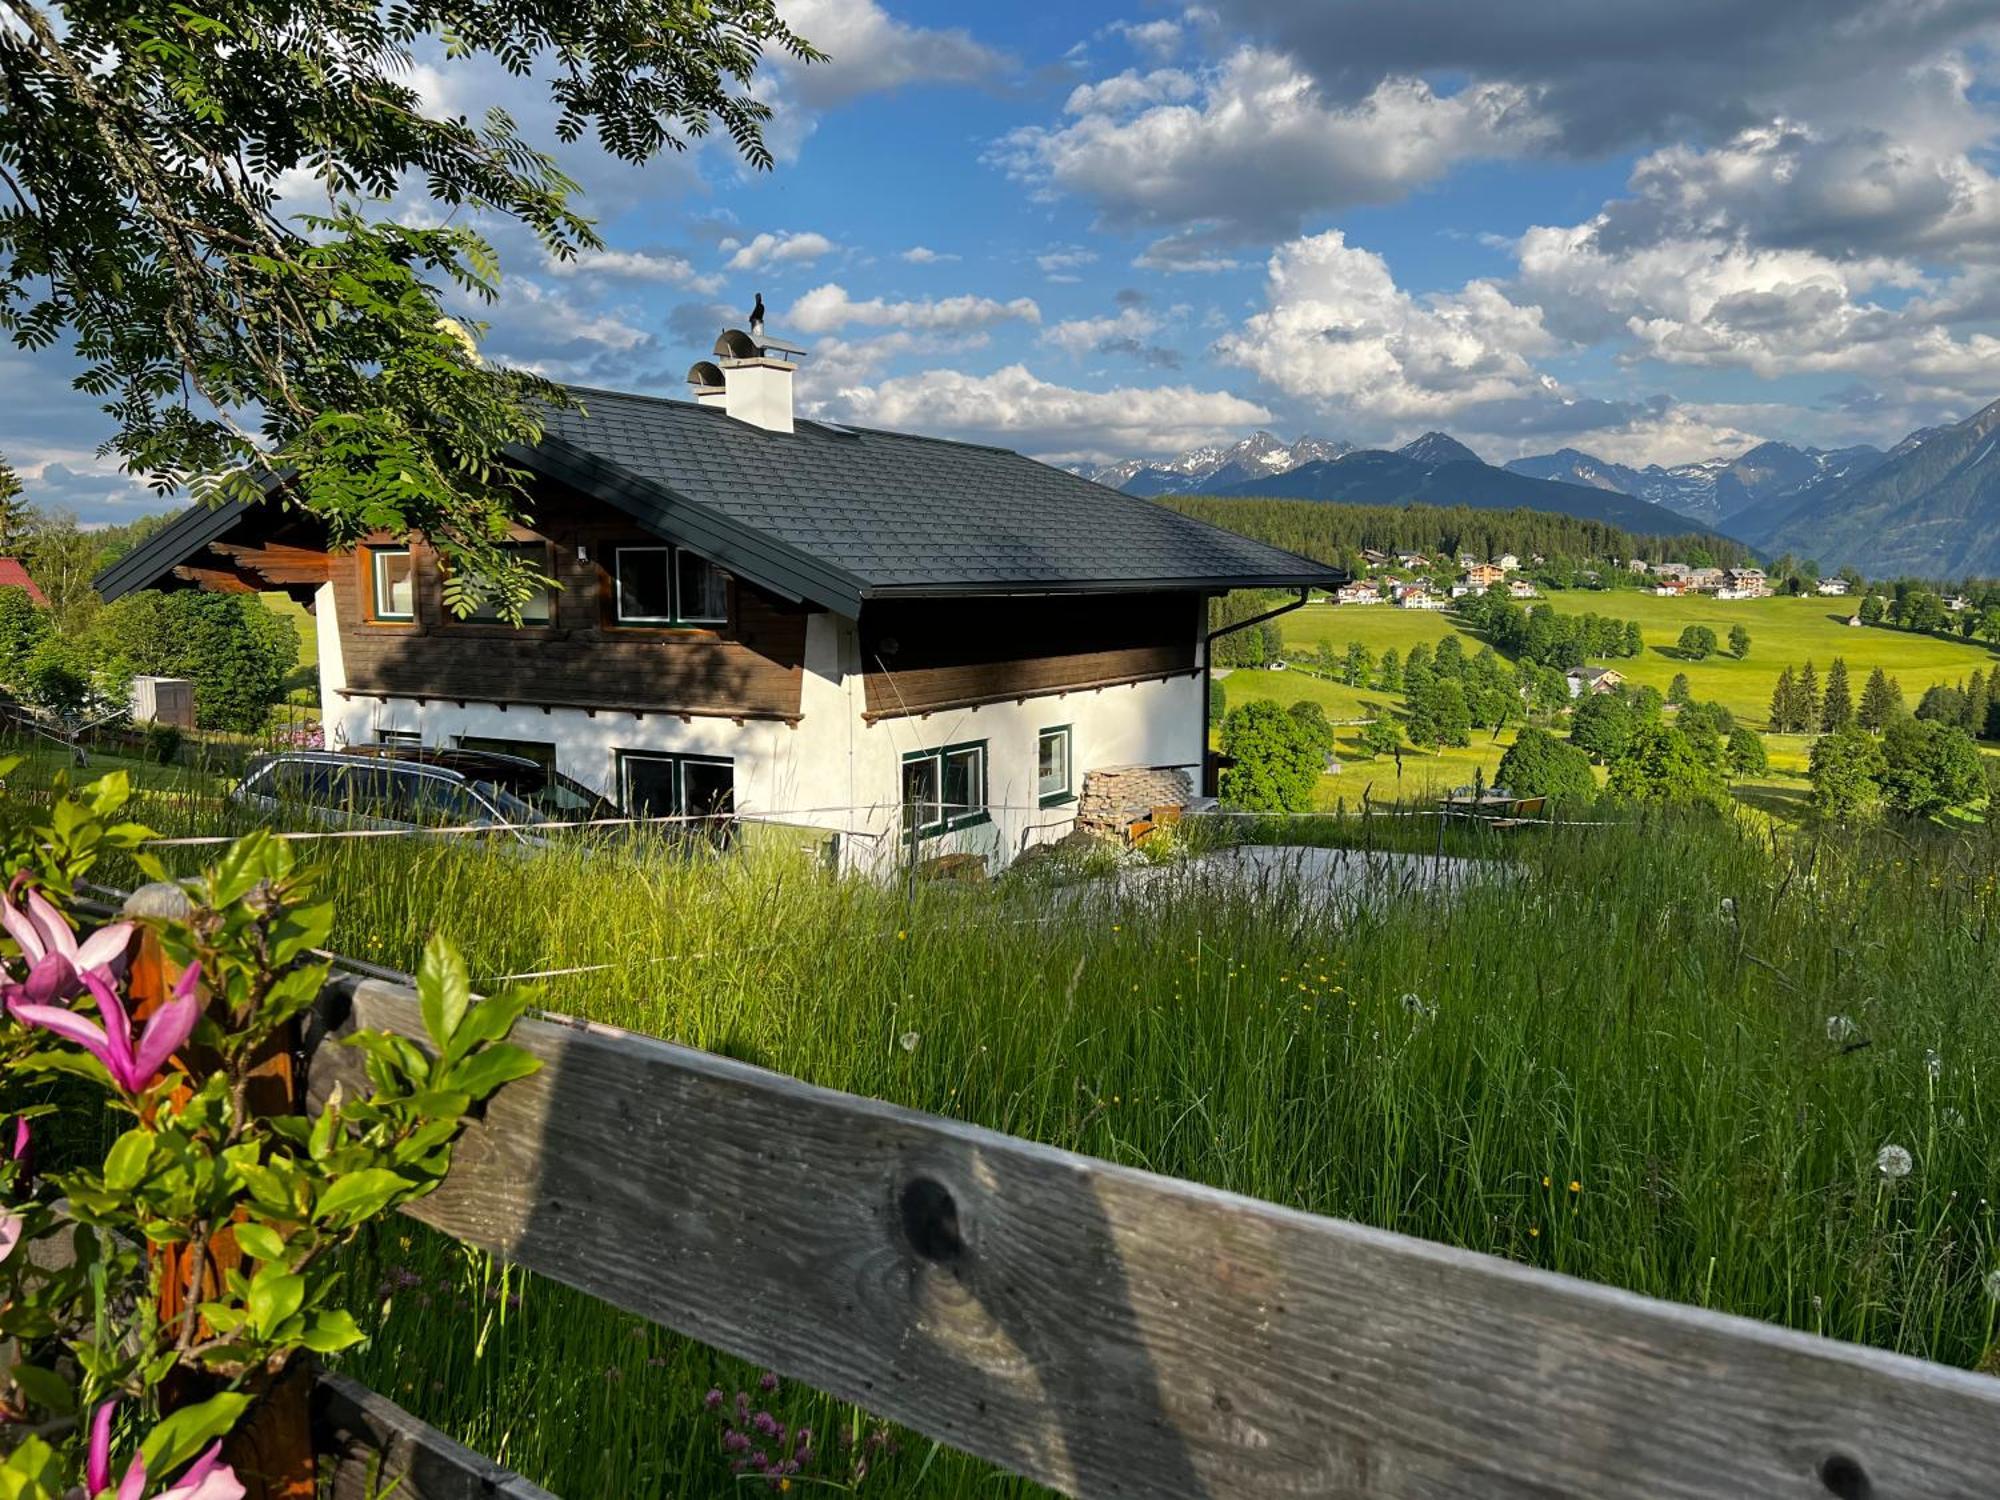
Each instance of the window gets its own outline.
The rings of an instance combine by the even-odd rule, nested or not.
[[[556,764],[556,746],[554,742],[510,739],[476,736],[460,735],[455,737],[456,747],[467,750],[510,755],[534,761],[552,772]]]
[[[678,618],[685,623],[727,623],[728,607],[726,574],[712,562],[688,551],[676,548],[676,575]]]
[[[376,729],[375,734],[375,743],[387,746],[405,746],[420,747],[422,743],[421,733],[417,731],[386,729]]]
[[[733,814],[733,761],[725,758],[620,751],[618,757],[620,795],[626,814],[638,817],[703,817],[723,819]]]
[[[1071,766],[1072,728],[1065,725],[1042,730],[1038,737],[1037,762],[1037,787],[1039,806],[1046,807],[1069,802],[1074,797]]]
[[[906,754],[902,770],[902,796],[905,830],[928,835],[988,822],[985,741]]]
[[[673,623],[673,609],[670,569],[671,549],[664,547],[627,547],[616,549],[614,557],[616,584],[616,617],[620,623]]]
[[[369,549],[373,596],[373,620],[404,623],[414,620],[414,577],[411,551],[405,547],[382,547]]]
[[[692,552],[667,546],[634,546],[614,548],[615,619],[619,624],[664,626],[719,625],[728,622],[728,576],[721,568]]]
[[[523,565],[541,576],[552,572],[548,546],[542,541],[508,543],[501,549]],[[521,604],[521,626],[545,626],[552,623],[554,614],[553,590],[543,586]],[[505,623],[498,600],[487,596],[467,618],[471,621],[489,623]]]

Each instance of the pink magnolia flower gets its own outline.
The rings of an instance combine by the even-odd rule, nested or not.
[[[189,965],[176,984],[172,996],[151,1016],[135,1046],[129,1017],[115,990],[95,972],[86,971],[81,978],[94,996],[105,1023],[101,1028],[77,1012],[58,1006],[16,1003],[11,1011],[21,1023],[40,1027],[79,1045],[105,1065],[115,1085],[128,1094],[138,1094],[153,1083],[173,1053],[188,1040],[201,1014],[196,992],[200,977],[199,965]]]
[[[107,924],[79,945],[65,917],[32,885],[25,892],[25,907],[16,905],[11,895],[0,903],[0,924],[19,947],[31,973],[51,957],[61,957],[73,971],[111,971],[121,963],[134,928],[130,922]]]
[[[143,1457],[135,1453],[113,1492],[111,1486],[110,1430],[114,1402],[104,1402],[94,1412],[86,1458],[85,1494],[91,1500],[110,1493],[114,1500],[145,1500],[147,1477]],[[152,1500],[243,1500],[246,1491],[229,1466],[219,1463],[221,1443],[218,1439],[189,1468],[176,1484],[155,1494]]]

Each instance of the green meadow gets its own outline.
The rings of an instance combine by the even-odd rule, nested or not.
[[[1855,693],[1877,665],[1899,680],[1911,707],[1932,683],[1956,683],[1975,670],[1991,670],[1997,659],[1989,646],[1881,627],[1851,627],[1846,623],[1858,600],[1820,597],[1725,601],[1699,596],[1665,598],[1635,590],[1555,592],[1543,601],[1565,612],[1589,612],[1639,621],[1647,648],[1643,657],[1609,663],[1635,683],[1666,690],[1676,673],[1686,672],[1695,699],[1717,701],[1754,726],[1764,722],[1779,672],[1812,660],[1822,678],[1833,657],[1845,657]],[[1288,649],[1314,651],[1326,641],[1339,653],[1350,639],[1361,643],[1377,656],[1390,647],[1405,655],[1419,640],[1432,644],[1451,632],[1466,635],[1469,651],[1478,649],[1478,639],[1459,629],[1448,613],[1397,609],[1392,606],[1310,606],[1280,619]],[[1682,630],[1690,624],[1708,625],[1725,644],[1730,628],[1740,622],[1752,636],[1748,657],[1740,662],[1724,654],[1697,663],[1681,660],[1674,646]]]
[[[316,849],[338,907],[335,949],[407,969],[433,929],[460,942],[483,986],[521,970],[608,964],[543,986],[543,1005],[735,1055],[817,1082],[1158,1171],[1652,1294],[1970,1367],[1996,1361],[2000,1103],[1987,1083],[2000,1068],[1999,983],[1984,938],[2000,913],[2000,845],[1982,832],[1848,830],[1775,840],[1741,820],[1693,814],[1503,838],[1487,850],[1512,872],[1452,897],[1274,888],[1075,887],[1060,901],[1032,882],[969,889],[836,882],[786,856],[699,859],[557,850],[535,860],[439,841],[362,841]],[[743,1494],[704,1393],[744,1391],[789,1427],[811,1427],[817,1457],[799,1485],[888,1497],[1029,1496],[1035,1488],[787,1381],[765,1395],[755,1369],[408,1224],[388,1226],[352,1267],[351,1296],[377,1336],[344,1367],[475,1447],[567,1497]],[[1877,1171],[1885,1145],[1912,1154],[1907,1178]]]

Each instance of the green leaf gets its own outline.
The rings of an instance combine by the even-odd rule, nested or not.
[[[143,1178],[157,1139],[152,1132],[142,1128],[133,1128],[119,1137],[105,1158],[103,1173],[105,1186],[116,1192],[126,1192],[137,1186]]]
[[[540,1060],[524,1048],[513,1044],[498,1044],[481,1050],[452,1069],[443,1082],[445,1087],[466,1093],[477,1099],[483,1099],[508,1082],[531,1075],[541,1067]]]
[[[348,1310],[336,1308],[320,1312],[303,1336],[303,1341],[308,1349],[315,1353],[324,1354],[335,1352],[361,1342],[366,1336]]]
[[[526,1007],[527,998],[522,992],[510,990],[499,995],[485,998],[472,1007],[445,1054],[448,1061],[455,1062],[483,1043],[498,1040],[505,1036]]]
[[[57,1415],[67,1415],[75,1411],[75,1394],[68,1381],[53,1371],[36,1365],[23,1363],[14,1365],[8,1373],[17,1385],[32,1403]]]
[[[448,1047],[463,1021],[471,1000],[470,980],[464,962],[454,946],[441,937],[434,937],[425,945],[417,976],[417,985],[424,1026],[433,1043],[442,1051]]]
[[[209,1444],[232,1428],[249,1402],[248,1394],[227,1392],[195,1405],[180,1408],[164,1417],[147,1435],[139,1449],[149,1476],[174,1473]]]
[[[261,1333],[268,1337],[301,1307],[305,1294],[305,1280],[302,1275],[284,1272],[278,1265],[267,1265],[252,1279],[248,1301],[248,1308],[253,1326]]]
[[[245,1253],[261,1261],[276,1262],[284,1258],[285,1248],[283,1239],[268,1225],[252,1222],[235,1225],[234,1232],[236,1242]]]
[[[340,1177],[321,1194],[315,1211],[317,1218],[355,1223],[380,1214],[392,1199],[412,1186],[406,1179],[385,1168],[369,1168]]]

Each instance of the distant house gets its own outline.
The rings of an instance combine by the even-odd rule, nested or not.
[[[1725,570],[1718,567],[1689,568],[1685,576],[1686,586],[1693,590],[1703,592],[1712,592],[1725,586],[1727,579]]]
[[[1399,607],[1407,609],[1426,610],[1441,610],[1447,607],[1447,600],[1437,597],[1422,585],[1413,585],[1401,591],[1396,601]]]
[[[1625,565],[1628,571],[1637,574],[1646,574],[1649,570],[1649,565],[1644,559],[1638,558],[1628,559]]]
[[[1503,573],[1517,571],[1521,566],[1519,558],[1515,554],[1505,553],[1495,560],[1495,565],[1499,567]]]
[[[1968,597],[1961,594],[1956,594],[1943,599],[1944,608],[1953,613],[1962,613],[1972,607],[1972,602]]]
[[[1732,593],[1734,597],[1745,598],[1763,597],[1769,593],[1769,581],[1763,569],[1752,567],[1727,569],[1723,587]]]
[[[1509,594],[1515,599],[1526,599],[1539,597],[1539,592],[1533,583],[1525,579],[1510,579],[1507,585]]]
[[[1477,589],[1481,590],[1504,581],[1506,570],[1500,565],[1481,562],[1472,562],[1465,565],[1461,581]]]
[[[17,587],[25,590],[33,604],[39,607],[48,607],[48,601],[38,586],[29,575],[21,562],[13,558],[0,557],[0,587]]]
[[[1816,586],[1816,592],[1823,596],[1845,596],[1849,591],[1848,581],[1841,577],[1820,578]]]
[[[1613,668],[1585,666],[1570,669],[1565,675],[1571,697],[1612,692],[1625,682],[1624,676]]]
[[[1848,626],[1854,628],[1861,628],[1865,623],[1860,615],[1857,613],[1850,616],[1847,622]]]
[[[1657,582],[1652,591],[1656,596],[1667,597],[1678,597],[1689,590],[1685,579],[1668,577]]]
[[[1400,552],[1395,555],[1398,564],[1407,569],[1417,570],[1426,569],[1431,566],[1430,560],[1423,554],[1419,552]]]
[[[1671,580],[1687,580],[1691,570],[1688,564],[1674,562],[1668,562],[1652,565],[1650,571],[1659,578]]]
[[[1341,587],[1333,594],[1337,605],[1370,605],[1384,603],[1384,596],[1373,583],[1357,581]]]
[[[1360,556],[1364,564],[1370,568],[1378,568],[1387,566],[1391,560],[1390,554],[1372,548],[1362,550]]]

